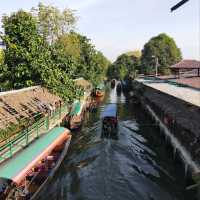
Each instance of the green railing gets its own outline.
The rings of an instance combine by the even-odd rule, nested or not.
[[[60,108],[59,108],[50,114],[52,115],[48,115],[38,121],[37,121],[31,126],[27,128],[22,131],[14,138],[10,139],[11,140],[0,146],[0,162],[1,162],[11,157],[17,152],[23,148],[28,145],[34,140],[36,139],[47,131],[60,123],[60,120],[62,120],[64,116],[68,113],[68,106],[69,105],[65,104]]]

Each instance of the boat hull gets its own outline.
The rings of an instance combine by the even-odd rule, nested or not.
[[[83,119],[82,118],[82,114],[79,114],[81,115],[71,117],[69,124],[69,128],[71,131],[79,129],[81,127]]]
[[[47,187],[48,185],[51,181],[55,174],[59,168],[68,151],[71,140],[71,135],[69,135],[68,139],[62,152],[59,159],[47,178],[39,188],[35,194],[29,199],[33,200],[36,200],[41,198],[41,195],[43,195],[45,191],[45,189],[49,189]]]
[[[105,93],[104,91],[98,91],[100,90],[96,91],[95,96],[98,97],[102,97],[106,94]]]

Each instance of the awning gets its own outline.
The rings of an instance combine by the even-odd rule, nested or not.
[[[75,101],[73,105],[72,109],[70,113],[70,116],[74,116],[79,114],[77,113],[79,113],[81,109],[81,105],[80,101]]]

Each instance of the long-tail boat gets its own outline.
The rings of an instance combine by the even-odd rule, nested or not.
[[[105,89],[103,84],[99,84],[95,89],[95,96],[97,97],[101,97],[105,95]]]
[[[78,101],[75,101],[73,105],[70,113],[69,114],[69,129],[72,130],[76,130],[80,128],[82,124],[82,107],[81,102],[77,100]]]
[[[113,79],[111,81],[111,88],[114,88],[115,87],[116,81],[117,80]]]
[[[32,143],[27,147],[19,152],[11,158],[1,164],[0,169],[0,200],[7,200],[16,199],[20,200],[24,199],[28,199],[32,200],[39,199],[41,195],[49,183],[61,164],[67,153],[68,149],[71,139],[71,135],[68,129],[61,127],[56,127],[46,134]]]
[[[118,131],[118,124],[117,109],[117,105],[115,104],[108,104],[105,109],[101,115],[102,123],[102,138],[108,138],[117,139],[118,137],[117,133]]]
[[[121,93],[122,91],[122,86],[120,81],[117,85],[116,89],[117,93]]]

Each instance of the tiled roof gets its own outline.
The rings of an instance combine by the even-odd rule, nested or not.
[[[175,69],[196,69],[200,68],[200,61],[194,60],[182,60],[182,61],[176,64],[171,66],[170,68]]]

